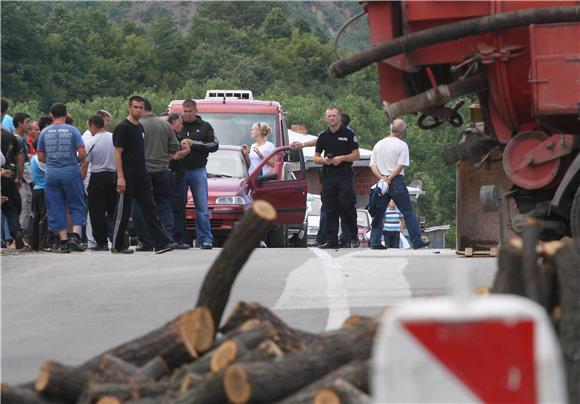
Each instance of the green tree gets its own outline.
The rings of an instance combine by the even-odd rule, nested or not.
[[[266,37],[273,39],[288,38],[292,35],[292,28],[288,20],[287,12],[278,7],[276,7],[271,10],[262,24],[262,29],[264,32]]]

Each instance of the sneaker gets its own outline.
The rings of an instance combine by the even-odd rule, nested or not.
[[[83,252],[87,249],[86,245],[81,241],[80,235],[72,233],[74,234],[71,234],[68,241],[69,249],[73,251]]]
[[[422,241],[416,245],[413,246],[413,249],[420,249],[429,246],[430,242],[431,241]]]
[[[118,249],[112,248],[111,251],[111,253],[116,254],[133,254],[134,252],[134,250],[129,248]]]
[[[384,250],[388,249],[388,247],[382,244],[378,244],[380,245],[372,246],[371,245],[370,249],[377,250]]]
[[[109,249],[107,245],[95,245],[97,246],[87,248],[91,251],[109,251]]]
[[[176,249],[181,250],[186,250],[191,248],[191,245],[190,245],[186,243],[178,243],[176,247]]]
[[[349,242],[342,242],[339,244],[340,248],[351,248],[351,243]]]
[[[58,253],[70,253],[71,249],[70,248],[69,242],[64,240],[62,240],[58,242],[58,247],[57,247],[55,252]]]
[[[259,248],[267,248],[267,245],[262,239],[259,244]]]
[[[151,247],[147,247],[142,245],[138,245],[140,246],[136,247],[135,251],[140,252],[152,252],[155,250]]]
[[[203,242],[200,248],[206,250],[211,250],[213,248],[213,244],[210,242]]]
[[[155,250],[155,254],[160,254],[174,250],[177,246],[177,244],[173,243],[169,243],[164,246],[159,248],[156,248]]]
[[[360,242],[357,240],[355,240],[351,242],[351,247],[354,248],[359,248],[360,246]]]
[[[340,247],[341,246],[337,243],[330,243],[328,242],[318,246],[321,249],[339,249]]]

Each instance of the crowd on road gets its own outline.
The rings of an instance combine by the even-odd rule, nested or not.
[[[90,250],[127,254],[137,251],[153,251],[158,254],[177,249],[191,249],[192,244],[186,233],[186,208],[188,190],[195,205],[195,245],[202,249],[213,249],[213,242],[208,207],[208,187],[206,166],[209,154],[218,150],[219,143],[211,124],[199,117],[195,100],[184,100],[181,112],[154,116],[150,102],[138,95],[128,99],[128,116],[110,132],[111,114],[102,109],[87,120],[87,129],[82,135],[63,103],[53,103],[49,114],[32,120],[26,112],[17,112],[12,116],[8,115],[9,103],[2,98],[1,162],[2,166],[2,244],[17,250],[42,250],[63,253]],[[360,158],[357,137],[348,125],[348,117],[333,106],[324,112],[328,127],[313,141],[291,144],[294,149],[315,145],[314,162],[322,166],[322,204],[320,224],[319,248],[359,247],[352,163]],[[420,248],[429,244],[420,238],[419,224],[414,214],[404,179],[404,167],[409,165],[409,149],[401,138],[405,131],[405,121],[395,120],[390,127],[390,134],[375,145],[370,163],[372,172],[379,179],[368,207],[373,216],[370,249],[384,249],[397,244],[393,232],[400,230],[400,218],[404,217],[413,247]],[[267,139],[272,130],[266,123],[256,122],[251,129],[254,145],[242,147],[250,172],[275,148]],[[137,249],[131,249],[127,229],[131,217],[139,243]],[[274,159],[262,167],[266,175],[276,165]],[[396,215],[393,206],[387,210],[391,199],[397,204]],[[339,217],[343,234],[338,241]],[[381,242],[384,230],[386,245]]]

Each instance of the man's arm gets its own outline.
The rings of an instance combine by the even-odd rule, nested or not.
[[[122,147],[115,147],[115,164],[117,175],[117,192],[121,193],[125,192],[126,187],[126,183],[124,173],[122,161],[122,155],[124,148]]]
[[[312,139],[305,142],[297,142],[299,141],[293,142],[290,146],[294,149],[301,149],[305,147],[313,147],[316,145],[317,139]]]
[[[383,176],[375,165],[371,165],[370,167],[371,171],[375,177],[376,177],[380,180],[381,179],[386,180],[386,176]]]
[[[16,156],[17,160],[17,173],[16,184],[19,188],[24,182],[23,178],[24,164],[24,158],[22,153],[21,153]]]
[[[88,170],[89,162],[86,160],[85,160],[81,163],[80,168],[80,172],[83,179],[83,181],[86,177]]]
[[[180,146],[183,148],[172,155],[171,156],[171,160],[178,160],[182,159],[186,156],[191,152],[191,149],[185,143]]]
[[[314,156],[314,163],[317,164],[330,165],[332,161],[332,160],[327,157],[321,157],[321,153],[316,152]]]
[[[37,157],[39,161],[45,163],[46,161],[46,156],[44,152],[38,151],[37,152]]]
[[[346,155],[337,156],[332,159],[332,164],[334,165],[338,165],[343,162],[352,162],[360,159],[360,153],[358,148],[353,150],[350,154]]]
[[[77,148],[78,160],[82,163],[86,159],[87,155],[84,145]]]
[[[393,179],[400,174],[400,173],[404,168],[405,166],[401,164],[398,164],[392,172],[387,176],[386,180],[389,185],[390,185]]]

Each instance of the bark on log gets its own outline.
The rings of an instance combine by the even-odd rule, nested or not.
[[[523,253],[522,248],[523,244],[520,239],[513,238],[501,246],[498,255],[498,270],[496,274],[492,288],[492,293],[512,294],[525,296],[525,283],[522,268],[522,261]]]
[[[361,391],[351,384],[343,379],[339,379],[335,380],[330,387],[322,389],[316,394],[313,400],[314,404],[370,404],[371,400],[370,396]]]
[[[185,392],[176,400],[174,404],[220,404],[228,401],[224,388],[223,381],[225,371],[221,370],[217,373],[213,373],[207,374],[202,383],[196,384],[196,386]],[[239,359],[238,363],[250,363],[256,361],[262,361],[274,358],[280,358],[283,354],[281,349],[271,340],[265,340],[257,348],[244,355]]]
[[[6,404],[6,403],[15,404],[52,404],[63,403],[60,401],[52,401],[39,395],[36,391],[26,388],[8,385],[3,383],[1,386],[0,402]]]
[[[369,394],[369,362],[365,361],[355,360],[333,371],[321,378],[315,381],[304,388],[280,401],[278,404],[299,404],[313,401],[316,394],[319,390],[331,386],[334,381],[340,378],[347,381],[358,389],[365,393]]]
[[[270,322],[276,330],[277,336],[274,340],[284,352],[294,352],[305,348],[306,346],[319,338],[319,336],[314,334],[295,329],[290,327],[270,310],[258,303],[239,302],[225,323],[221,330],[224,334],[236,328],[249,319],[258,319]]]
[[[365,360],[369,358],[377,328],[377,322],[353,327],[347,327],[328,333],[322,338],[313,342],[301,351],[290,353],[274,362],[260,362],[249,364],[236,364],[231,366],[226,370],[224,378],[224,386],[228,399],[234,403],[257,402],[271,402],[282,398],[300,389],[312,381],[317,379],[348,362],[356,359]]]
[[[132,399],[135,400],[152,396],[155,397],[164,395],[170,392],[173,386],[168,383],[163,383],[148,382],[144,383],[130,383],[126,384],[114,383],[106,383],[102,384],[98,383],[90,383],[87,388],[87,395],[90,403],[95,403],[105,398],[115,398],[122,402]]]
[[[560,322],[560,338],[561,344],[567,376],[567,381],[570,403],[576,403],[580,402],[580,240],[574,239],[568,239],[563,242],[563,246],[555,254],[555,260],[559,285],[561,313]]]
[[[157,381],[158,380],[169,373],[169,369],[167,365],[163,359],[159,356],[157,356],[141,367],[137,369],[133,376],[131,378],[132,382],[143,382],[149,380]]]
[[[266,201],[257,200],[241,219],[239,225],[235,227],[225,243],[223,249],[210,268],[204,279],[199,295],[196,307],[204,307],[208,309],[216,327],[220,324],[223,313],[228,301],[232,286],[239,272],[268,229],[276,218],[276,209]],[[214,331],[212,337],[216,336]]]
[[[41,367],[35,385],[35,390],[43,396],[53,399],[57,399],[67,403],[75,403],[80,396],[91,375],[91,372],[78,370],[72,367],[68,367],[53,361],[47,361]]]

